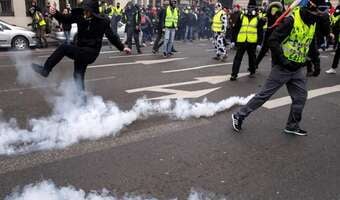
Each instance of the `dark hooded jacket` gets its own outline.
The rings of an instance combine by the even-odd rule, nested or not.
[[[110,26],[110,22],[109,18],[104,17],[99,14],[98,2],[93,0],[84,0],[82,8],[73,9],[71,14],[67,15],[62,15],[59,11],[54,16],[59,22],[64,23],[76,23],[78,27],[77,40],[77,46],[82,48],[88,51],[93,54],[98,55],[102,46],[102,41],[105,34],[109,41],[114,45],[121,51],[124,49],[124,45],[122,44],[118,35],[112,32]],[[93,15],[90,19],[85,19],[83,13],[85,9],[91,11]]]

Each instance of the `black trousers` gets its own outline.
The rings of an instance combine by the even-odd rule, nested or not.
[[[256,48],[257,44],[255,43],[250,43],[244,42],[246,43],[238,43],[236,47],[237,47],[237,51],[235,56],[234,58],[232,70],[232,76],[233,76],[237,77],[241,64],[243,57],[245,52],[247,52],[249,60],[249,66],[248,71],[251,73],[255,73],[256,69],[255,67],[256,53]]]
[[[300,128],[299,124],[302,119],[302,114],[305,104],[307,97],[307,90],[306,85],[307,83],[306,78],[303,74],[301,68],[294,72],[289,71],[284,68],[280,66],[273,66],[270,74],[261,90],[244,106],[240,110],[237,114],[243,119],[247,117],[251,113],[260,107],[274,95],[282,86],[286,85],[289,94],[292,100],[291,108],[286,126],[286,128],[292,129],[296,129]]]
[[[338,43],[335,55],[333,60],[332,67],[334,69],[336,69],[338,66],[340,55],[340,47],[339,43]]]
[[[162,44],[161,42],[160,44],[160,40],[161,40],[163,36],[163,32],[162,30],[158,30],[155,41],[154,42],[153,49],[154,51],[158,51],[160,47]]]
[[[131,50],[132,46],[132,38],[134,38],[134,43],[135,41],[136,48],[138,52],[140,51],[139,36],[139,31],[138,31],[134,29],[127,29],[127,40],[128,46]]]
[[[263,43],[262,47],[259,53],[256,58],[255,65],[258,66],[268,51],[269,49],[268,41],[266,39]]]
[[[85,74],[87,66],[95,61],[98,55],[97,51],[94,50],[86,47],[79,47],[72,45],[67,44],[63,44],[58,47],[46,61],[44,65],[44,70],[51,72],[54,67],[59,63],[64,56],[66,56],[69,58],[74,60],[74,71],[73,76],[76,84],[79,89],[83,91],[85,90],[85,86],[84,82]]]

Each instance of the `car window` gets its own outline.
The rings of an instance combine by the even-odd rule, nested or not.
[[[0,26],[1,26],[3,30],[10,30],[10,28],[1,23],[0,22]]]

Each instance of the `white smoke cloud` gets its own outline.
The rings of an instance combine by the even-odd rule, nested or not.
[[[199,103],[192,103],[186,100],[180,100],[172,101],[168,100],[156,101],[151,101],[144,99],[137,100],[134,106],[129,110],[121,110],[114,102],[110,101],[105,102],[101,97],[87,94],[87,101],[85,104],[72,81],[64,81],[59,87],[55,88],[56,92],[45,92],[47,100],[52,104],[53,110],[50,116],[29,120],[27,128],[25,129],[19,127],[16,119],[11,119],[6,121],[0,119],[0,154],[8,155],[26,153],[34,151],[65,148],[82,140],[94,140],[108,136],[116,136],[119,131],[130,124],[139,119],[144,119],[153,115],[168,116],[173,119],[184,120],[190,118],[211,117],[217,113],[228,109],[235,105],[244,105],[249,101],[252,95],[245,98],[241,97],[231,97],[215,103],[204,100]],[[31,69],[28,63],[32,62],[27,54],[14,57],[18,73],[18,80],[23,83],[28,84],[46,84],[45,80],[38,78]],[[47,89],[53,90],[51,87]]]
[[[39,199],[50,200],[157,200],[157,198],[150,197],[141,195],[139,196],[127,194],[121,197],[114,194],[105,189],[99,192],[95,191],[92,191],[88,193],[81,189],[77,189],[73,186],[61,187],[57,187],[53,182],[49,181],[43,181],[39,183],[27,185],[21,189],[17,189],[5,198],[5,200],[35,200]],[[212,200],[210,199],[219,200],[225,200],[226,198],[222,196],[207,192],[203,191],[197,191],[192,189],[187,199],[190,200]]]

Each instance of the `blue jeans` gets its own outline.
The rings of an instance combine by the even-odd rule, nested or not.
[[[64,31],[65,41],[66,44],[70,44],[71,40],[70,42],[70,31]]]
[[[172,48],[174,40],[176,30],[174,29],[176,28],[165,28],[164,41],[163,48],[163,52],[167,54],[171,53]]]
[[[188,40],[192,41],[193,39],[193,26],[191,26],[187,25],[186,28],[184,41]]]

